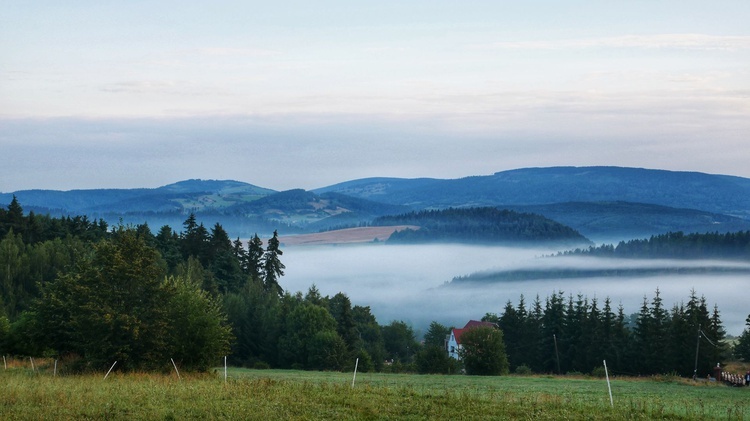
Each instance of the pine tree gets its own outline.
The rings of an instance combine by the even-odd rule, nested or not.
[[[209,243],[209,235],[208,231],[202,223],[198,224],[194,213],[191,213],[183,224],[185,230],[181,236],[181,246],[184,260],[191,256],[196,257],[205,268],[210,264],[209,253],[210,248]]]
[[[279,256],[283,255],[282,251],[279,247],[280,243],[278,237],[278,232],[274,230],[273,237],[269,241],[265,252],[263,256],[263,265],[264,283],[266,290],[277,292],[279,296],[282,296],[284,292],[279,283],[279,278],[284,275],[283,271],[285,268],[284,264],[280,261]]]
[[[250,279],[255,282],[262,283],[263,281],[263,254],[264,256],[263,242],[256,233],[250,241],[248,241],[247,262],[247,269]]]
[[[715,304],[713,310],[708,327],[705,331],[706,339],[710,339],[709,346],[706,353],[707,357],[711,364],[722,363],[728,358],[728,348],[724,341],[726,337],[726,331],[721,320],[718,305]]]
[[[23,209],[20,204],[15,195],[13,195],[12,200],[8,206],[7,213],[5,217],[6,221],[6,225],[3,234],[13,230],[17,234],[24,235],[25,229],[25,219],[23,215]]]
[[[540,356],[542,371],[547,372],[562,372],[563,363],[561,359],[565,354],[563,346],[566,340],[563,336],[565,331],[565,318],[566,316],[564,295],[564,291],[560,291],[547,298],[542,319],[542,330]]]
[[[502,331],[506,345],[507,356],[510,370],[514,371],[521,363],[523,352],[521,348],[522,341],[521,339],[524,333],[524,326],[525,320],[522,319],[510,300],[508,300],[501,316],[498,321],[498,325]]]
[[[166,261],[169,271],[171,273],[182,260],[182,256],[180,250],[180,243],[179,236],[168,225],[164,225],[160,229],[155,238],[155,245],[161,254],[163,259]]]
[[[441,323],[434,321],[433,320],[430,324],[428,329],[424,336],[424,343],[425,347],[430,346],[438,347],[445,351],[446,342],[446,338],[450,333],[450,328],[441,324]]]
[[[544,344],[543,331],[543,319],[544,313],[539,295],[536,295],[526,320],[525,329],[526,334],[524,338],[524,345],[522,348],[525,352],[525,359],[520,363],[526,365],[536,372],[545,372],[544,363],[545,359],[542,356],[542,345]],[[519,302],[519,313],[521,306]]]
[[[739,359],[745,362],[750,362],[750,314],[746,319],[746,327],[743,331],[734,347],[734,356]]]
[[[232,252],[234,257],[237,261],[240,267],[243,274],[248,275],[249,273],[248,260],[247,251],[244,249],[243,244],[239,237],[232,243]]]
[[[242,273],[241,262],[235,257],[235,250],[227,233],[218,222],[212,229],[209,244],[211,260],[209,267],[210,271],[216,279],[219,291],[223,293],[230,291],[234,292],[239,290],[243,284],[244,274]]]
[[[660,290],[657,288],[652,302],[651,313],[651,328],[650,337],[649,358],[652,363],[652,373],[666,373],[671,371],[666,356],[667,356],[669,341],[669,316],[667,311],[664,307],[660,294]]]
[[[349,352],[354,352],[357,347],[359,341],[358,334],[352,313],[352,308],[350,299],[343,293],[339,292],[331,298],[328,302],[329,311],[336,321],[336,330],[345,343]]]
[[[642,304],[636,320],[634,335],[632,367],[636,368],[640,374],[649,374],[653,372],[653,365],[650,353],[651,349],[650,343],[653,329],[652,317],[649,310],[647,297],[644,295]]]

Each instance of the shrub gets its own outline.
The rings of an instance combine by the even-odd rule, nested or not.
[[[602,366],[597,366],[599,367],[595,367],[590,374],[594,377],[601,378],[605,378],[606,376],[606,372],[604,367]]]
[[[522,375],[529,375],[533,374],[533,372],[529,366],[525,365],[521,365],[515,368],[515,374]]]

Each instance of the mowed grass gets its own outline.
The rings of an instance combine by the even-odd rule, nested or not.
[[[0,372],[0,420],[80,419],[433,419],[750,419],[750,388],[733,388],[720,385],[668,379],[616,379],[611,382],[615,406],[611,408],[605,379],[554,377],[484,377],[359,373],[353,388],[351,373],[327,373],[298,371],[230,369],[225,383],[222,370],[206,375],[183,375],[181,380],[175,374],[113,373],[105,380],[104,374],[52,377],[51,369],[35,373],[24,367],[14,367]]]

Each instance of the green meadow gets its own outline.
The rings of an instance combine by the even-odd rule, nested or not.
[[[692,381],[671,377],[656,377],[644,379],[616,378],[611,381],[614,407],[610,406],[606,380],[586,377],[516,376],[486,377],[369,373],[359,373],[352,388],[353,373],[270,370],[229,369],[225,382],[223,369],[202,375],[137,373],[125,374],[114,372],[104,379],[104,373],[81,375],[53,375],[51,367],[47,365],[34,372],[26,367],[12,367],[0,373],[0,420],[80,419],[299,419],[673,419],[750,419],[750,388],[733,388],[714,383]]]

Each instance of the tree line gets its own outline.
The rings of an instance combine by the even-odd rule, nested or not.
[[[673,373],[683,376],[705,376],[718,363],[731,358],[731,350],[723,343],[726,335],[717,305],[709,310],[705,297],[698,297],[695,291],[691,291],[687,303],[674,304],[671,308],[665,307],[658,288],[650,301],[645,297],[638,313],[627,317],[621,304],[615,309],[608,297],[602,304],[595,298],[589,299],[581,295],[566,297],[562,291],[552,294],[542,302],[538,296],[528,307],[523,295],[516,306],[508,300],[500,316],[488,313],[483,320],[495,322],[503,330],[510,370],[527,370],[543,373],[567,373],[571,372],[590,373],[602,366],[604,359],[612,372],[628,375],[645,375]]]
[[[636,239],[620,242],[616,245],[606,244],[596,247],[592,246],[586,249],[578,249],[561,253],[563,255],[586,255],[608,257],[639,258],[669,258],[688,259],[692,258],[707,259],[738,259],[747,260],[750,256],[750,231],[745,231],[721,233],[717,232],[707,233],[685,233],[678,231],[652,236],[647,239]]]

